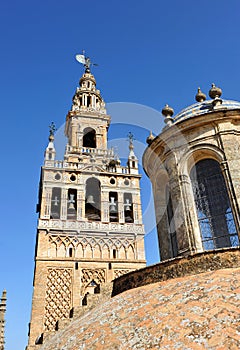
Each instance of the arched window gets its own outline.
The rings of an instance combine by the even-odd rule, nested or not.
[[[74,220],[76,219],[77,215],[77,190],[75,189],[69,189],[68,191],[68,195],[67,212],[67,219]]]
[[[84,129],[83,143],[83,147],[90,148],[96,148],[96,131],[94,129],[90,128],[85,128],[87,129]]]
[[[172,253],[172,257],[176,257],[178,254],[178,250],[176,232],[174,219],[174,215],[173,211],[171,193],[170,195],[168,184],[166,187],[166,194],[167,212],[168,231],[169,233],[170,242]]]
[[[109,216],[110,222],[117,222],[118,220],[118,196],[117,192],[109,192]]]
[[[124,193],[124,214],[125,222],[128,223],[133,223],[134,221],[133,212],[132,195],[131,193]]]
[[[53,219],[59,219],[60,217],[61,199],[61,188],[57,188],[55,186],[52,190],[51,207],[51,212],[50,217]]]
[[[234,220],[230,202],[225,182],[219,163],[212,159],[205,159],[198,162],[191,170],[190,175],[198,217],[198,220],[201,233],[204,250],[208,250],[218,248],[235,246],[239,245],[238,237]]]
[[[101,198],[100,185],[100,181],[95,178],[88,178],[86,182],[85,213],[86,219],[87,217],[89,221],[100,221],[101,219]]]

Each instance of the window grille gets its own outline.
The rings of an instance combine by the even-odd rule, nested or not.
[[[206,159],[198,162],[191,171],[190,175],[197,212],[204,250],[208,250],[225,247],[233,247],[239,245],[239,241],[234,220],[229,198],[224,178],[221,171],[219,163],[217,161],[210,159]]]

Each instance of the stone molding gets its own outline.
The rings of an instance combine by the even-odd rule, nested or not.
[[[170,279],[203,273],[207,271],[211,271],[228,268],[236,268],[240,266],[240,250],[239,246],[234,248],[226,248],[189,255],[188,257],[179,257],[172,259],[128,273],[114,280],[112,297],[127,290],[158,282],[165,281]]]

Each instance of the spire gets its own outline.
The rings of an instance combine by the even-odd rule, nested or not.
[[[2,296],[0,304],[0,350],[4,350],[5,338],[5,321],[6,303],[6,299],[7,301],[6,295],[6,291],[5,289],[2,293]]]
[[[129,153],[129,157],[133,157],[136,158],[135,154],[134,153],[134,149],[133,140],[135,140],[134,136],[130,131],[127,136],[129,141],[129,148],[130,152]]]
[[[130,173],[134,174],[138,174],[138,160],[134,152],[134,148],[133,141],[135,140],[134,136],[130,131],[127,136],[128,137],[129,145],[129,152],[128,161],[128,165],[130,172]]]
[[[55,125],[53,121],[49,126],[49,142],[47,147],[45,151],[45,160],[54,160],[56,155],[56,153],[54,145],[54,135],[56,131],[57,130]]]

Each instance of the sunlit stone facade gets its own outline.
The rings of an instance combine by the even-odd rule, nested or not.
[[[240,103],[221,99],[221,90],[213,84],[209,94],[211,100],[206,101],[206,96],[199,90],[196,96],[197,103],[185,109],[173,117],[174,110],[167,105],[162,111],[166,125],[160,134],[155,137],[151,134],[147,141],[149,145],[144,154],[143,159],[144,168],[152,183],[155,205],[156,218],[161,259],[164,260],[179,256],[220,248],[239,246],[240,200],[240,176],[239,172],[240,164],[239,154],[240,146]]]
[[[80,85],[77,89],[73,98],[72,108],[67,115],[65,127],[65,134],[68,140],[63,160],[56,160],[56,153],[54,145],[54,127],[51,128],[48,147],[45,152],[45,159],[41,173],[38,210],[39,216],[37,234],[34,281],[34,287],[28,349],[34,349],[50,334],[55,331],[59,320],[68,319],[71,312],[81,309],[88,294],[101,292],[102,286],[125,273],[138,269],[145,266],[144,240],[144,228],[142,222],[142,214],[139,182],[141,177],[138,171],[138,160],[135,156],[131,137],[129,141],[129,155],[127,165],[123,167],[113,150],[107,148],[107,134],[110,123],[110,116],[106,113],[105,105],[89,67],[88,66],[80,80]]]

